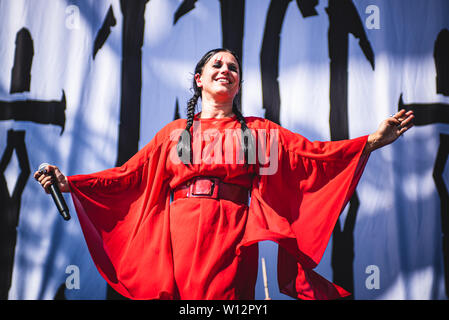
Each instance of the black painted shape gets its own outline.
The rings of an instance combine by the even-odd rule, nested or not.
[[[116,25],[116,20],[113,11],[112,5],[111,5],[107,13],[104,21],[102,26],[98,32],[96,37],[95,39],[93,53],[93,58],[94,60],[97,53],[102,47],[106,41],[111,31],[111,27]]]
[[[65,293],[66,286],[65,282],[61,284],[56,293],[53,300],[67,300]]]
[[[65,127],[65,115],[66,103],[65,92],[62,90],[62,96],[60,101],[23,100],[9,101],[0,101],[0,120],[29,121],[42,124],[53,124],[61,127],[61,136]]]
[[[174,120],[180,119],[181,118],[179,110],[179,103],[178,99],[176,99],[175,108]]]
[[[415,118],[414,118],[413,122],[415,126],[420,126],[438,123],[442,123],[449,124],[449,104],[438,103],[422,104],[418,103],[408,104],[404,104],[403,99],[401,94],[399,99],[398,106],[398,110],[404,109],[407,111],[412,110],[414,113]]]
[[[373,69],[375,68],[375,60],[374,53],[366,35],[362,21],[352,1],[348,0],[330,0],[326,9],[329,19],[328,44],[330,63],[330,131],[332,141],[349,139],[348,106],[348,77],[349,33],[359,40],[359,46]],[[343,230],[339,220],[333,231],[332,254],[331,262],[333,271],[333,281],[353,294],[354,287],[354,274],[353,270],[354,250],[354,231],[358,208],[360,204],[356,191],[350,200],[347,216]],[[352,295],[346,299],[354,299]]]
[[[142,81],[141,69],[142,55],[141,49],[143,44],[144,26],[144,15],[146,3],[150,0],[137,0],[129,1],[121,0],[120,3],[123,16],[122,59],[121,82],[121,99],[120,118],[118,144],[118,154],[116,162],[116,166],[121,166],[137,152],[140,134],[141,93]]]
[[[278,83],[279,71],[279,63],[280,35],[287,8],[291,0],[271,0],[267,15],[260,55],[262,92],[262,103],[265,110],[265,118],[274,122],[280,124],[280,103],[281,105],[279,82]],[[315,8],[318,3],[318,0],[296,0],[298,6],[304,18],[317,14]]]
[[[370,63],[373,70],[375,69],[375,58],[373,50],[365,32],[364,25],[352,0],[329,0],[329,4],[326,10],[329,16],[329,56],[331,59],[334,54],[337,54],[341,47],[347,47],[347,35],[351,34],[359,40],[359,45],[366,58]],[[346,34],[346,38],[342,36]]]
[[[197,0],[184,0],[178,8],[175,13],[174,18],[173,25],[177,23],[178,20],[183,16],[195,8],[195,4]]]
[[[296,0],[298,7],[301,13],[304,18],[318,15],[318,13],[315,8],[318,4],[318,0]]]
[[[434,47],[434,58],[437,76],[436,75],[436,79],[437,93],[449,96],[449,29],[442,29],[438,35]]]
[[[31,70],[32,62],[34,54],[33,41],[30,32],[26,28],[22,28],[17,34],[15,44],[16,44],[15,51],[14,64],[12,69],[11,76],[10,93],[13,93],[30,91],[31,74]]]
[[[262,94],[262,103],[265,110],[265,118],[274,122],[280,125],[280,103],[281,105],[279,82],[278,83],[279,71],[279,63],[280,35],[287,8],[291,0],[272,0],[270,3],[267,15],[260,55]]]
[[[449,135],[445,134],[440,134],[440,143],[433,171],[433,176],[440,199],[442,238],[442,244],[444,268],[445,286],[446,296],[449,296],[449,215],[449,195],[448,188],[444,181],[443,175],[445,167],[446,166],[449,153]]]
[[[341,140],[349,138],[348,111],[348,60],[349,34],[352,34],[359,39],[359,45],[366,58],[370,63],[374,71],[375,65],[374,54],[365,32],[362,22],[354,5],[351,0],[329,0],[329,5],[326,11],[329,16],[329,23],[328,40],[330,64],[330,114],[331,140]]]
[[[4,300],[8,298],[8,293],[11,283],[17,234],[17,229],[19,218],[22,194],[30,174],[29,162],[25,144],[25,131],[19,131],[9,130],[7,136],[7,145],[0,162],[0,197],[1,201],[0,212],[0,300]],[[13,190],[12,195],[10,195],[4,173],[11,159],[15,149],[20,169],[20,173]]]
[[[434,167],[433,176],[440,199],[441,212],[442,244],[446,296],[449,297],[449,197],[449,193],[444,181],[443,176],[444,169],[449,155],[449,135],[444,134],[440,134],[440,143]],[[414,113],[414,125],[419,126],[429,125],[438,123],[449,124],[449,104],[437,103],[427,103],[429,104],[420,103],[404,104],[402,92],[398,104],[398,110],[404,109],[407,111],[412,110]],[[434,47],[434,57],[437,77],[436,80],[437,94],[442,94],[447,96],[449,93],[449,30],[443,28],[437,37]]]
[[[243,64],[242,56],[243,52],[244,21],[245,9],[245,0],[220,0],[221,10],[222,34],[222,47],[232,50],[240,59]],[[241,97],[242,91],[241,89],[235,99],[236,104],[238,109],[241,110]]]
[[[354,294],[354,272],[353,268],[354,252],[354,236],[353,234],[355,226],[357,214],[360,204],[358,196],[355,192],[350,201],[350,205],[348,210],[343,229],[341,229],[341,224],[339,219],[337,222],[333,232],[333,239],[331,265],[333,270],[333,281],[341,286],[346,290],[353,294],[345,299],[350,300],[354,299],[353,292]]]

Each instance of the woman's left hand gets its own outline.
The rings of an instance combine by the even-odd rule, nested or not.
[[[398,112],[390,117],[382,121],[377,131],[369,136],[365,149],[367,153],[371,152],[386,145],[390,144],[398,138],[413,126],[412,120],[414,119],[413,111],[409,111],[407,112],[403,109]]]

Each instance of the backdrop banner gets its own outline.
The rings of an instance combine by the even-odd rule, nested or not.
[[[448,299],[449,290],[449,2],[444,0],[134,0],[0,0],[0,299],[109,299],[113,295],[91,260],[70,195],[64,194],[73,219],[62,220],[52,200],[33,178],[33,172],[44,162],[55,164],[67,175],[90,173],[121,165],[151,140],[164,125],[177,118],[185,118],[195,64],[207,50],[219,47],[229,47],[241,57],[243,82],[238,102],[244,115],[265,117],[311,140],[337,140],[353,138],[374,132],[382,120],[403,108],[415,112],[415,127],[394,143],[372,153],[354,196],[342,213],[317,272],[354,294],[352,299]],[[277,244],[264,242],[259,245],[259,256],[266,264],[259,263],[256,299],[265,299],[262,267],[266,268],[269,293],[272,299],[291,299],[279,292],[277,281]]]

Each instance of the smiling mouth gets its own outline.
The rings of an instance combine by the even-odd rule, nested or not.
[[[217,82],[230,84],[231,82],[229,79],[225,78],[219,78],[215,80],[217,81]]]

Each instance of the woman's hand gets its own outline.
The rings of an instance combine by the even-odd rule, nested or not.
[[[41,185],[45,190],[46,193],[49,193],[49,189],[50,185],[56,182],[61,192],[68,192],[70,191],[67,177],[60,171],[58,167],[51,165],[47,165],[45,168],[45,173],[38,171],[34,172],[34,177]]]
[[[407,112],[403,109],[383,121],[382,121],[377,131],[370,135],[369,136],[363,153],[369,153],[377,149],[389,144],[393,142],[414,125],[412,121],[414,118],[413,111],[409,111]]]

